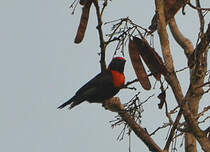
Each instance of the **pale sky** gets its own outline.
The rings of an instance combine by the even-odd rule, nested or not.
[[[116,114],[105,110],[98,104],[91,104],[83,103],[70,111],[66,109],[62,110],[57,110],[58,106],[73,96],[75,92],[91,78],[100,72],[99,57],[97,54],[100,50],[98,37],[96,29],[96,19],[94,7],[92,7],[86,35],[83,42],[78,45],[73,43],[76,31],[79,24],[81,9],[79,5],[73,16],[69,7],[72,1],[56,0],[0,0],[0,55],[0,67],[1,71],[0,78],[0,99],[1,103],[0,118],[1,122],[0,129],[0,151],[5,152],[10,152],[14,151],[19,152],[85,152],[99,152],[115,151],[128,152],[128,139],[127,135],[123,141],[115,141],[122,127],[112,129],[109,121],[113,119]],[[137,0],[131,1],[127,0],[121,1],[112,0],[109,4],[104,17],[104,22],[128,16],[138,24],[144,27],[149,27],[151,19],[155,11],[153,0],[145,0],[141,2]],[[164,111],[158,110],[157,105],[159,101],[154,97],[149,102],[144,105],[144,109],[142,121],[142,126],[147,128],[148,132],[152,132],[159,126],[166,122]],[[180,28],[186,36],[190,38],[195,45],[199,29],[197,12],[186,7],[186,14],[184,17],[180,12],[177,16],[177,22],[181,24]],[[136,92],[129,90],[123,90],[117,94],[121,99],[124,104],[127,101],[139,91],[141,91],[140,97],[142,101],[154,93],[156,97],[160,91],[144,91],[139,84],[133,85],[139,87]],[[174,41],[171,36],[171,48],[177,70],[185,67],[186,63],[183,51]],[[139,151],[145,152],[149,149],[132,133],[132,152]],[[128,81],[135,78],[134,72],[132,68],[127,53],[125,57],[127,60],[125,70],[125,74]],[[159,146],[164,148],[167,129],[153,137]],[[183,86],[183,90],[185,93],[189,82],[188,77],[184,77],[188,71],[184,71],[178,75]],[[107,51],[107,62],[109,62],[114,51],[114,46],[110,46]],[[177,104],[169,90],[167,98],[170,106]],[[155,35],[155,46],[161,56],[157,33]],[[206,106],[210,96],[209,94],[204,96],[202,107]],[[204,7],[210,7],[208,0],[203,0]],[[208,14],[206,21],[210,21],[210,17]],[[104,30],[108,33],[111,28]],[[180,139],[177,148],[181,143],[181,137]],[[153,78],[152,85],[154,84]]]

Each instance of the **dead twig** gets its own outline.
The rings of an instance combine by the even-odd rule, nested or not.
[[[203,8],[196,6],[195,6],[189,2],[190,3],[186,3],[192,8],[198,10],[203,10],[210,11],[210,8]]]

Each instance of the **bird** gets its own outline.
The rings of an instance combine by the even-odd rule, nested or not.
[[[125,80],[124,69],[126,60],[122,57],[114,57],[105,71],[103,71],[97,75],[89,81],[76,92],[74,96],[64,103],[57,108],[61,109],[69,105],[69,109],[71,109],[76,106],[85,101],[89,102],[90,103],[101,103],[103,104],[106,100],[111,98],[117,94],[124,85],[125,84]]]

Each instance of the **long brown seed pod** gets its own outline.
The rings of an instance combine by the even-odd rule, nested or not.
[[[161,58],[158,54],[148,43],[145,39],[140,39],[137,37],[133,37],[133,40],[134,42],[138,47],[139,52],[141,56],[151,72],[154,77],[158,80],[160,80],[161,76],[161,74],[165,75],[167,74],[167,70],[163,63],[162,59]]]
[[[149,90],[151,89],[151,85],[146,72],[140,57],[140,54],[138,50],[138,47],[134,41],[130,39],[129,42],[129,54],[132,64],[133,67],[137,77],[140,83],[145,90]]]
[[[91,0],[89,0],[89,1],[85,3],[84,7],[82,9],[82,14],[80,20],[80,22],[77,32],[74,42],[77,43],[83,42],[82,41],[84,37],[88,22],[90,9],[92,2]]]

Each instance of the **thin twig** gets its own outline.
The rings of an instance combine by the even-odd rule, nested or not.
[[[204,113],[206,113],[209,109],[210,111],[210,106],[206,106],[208,107],[204,107],[203,111],[202,111],[197,115],[196,119],[198,120],[200,117],[204,115]]]
[[[201,121],[198,122],[198,124],[205,123],[206,120],[210,119],[210,116],[207,117]]]
[[[200,30],[198,38],[201,38],[203,36],[204,32],[204,26],[205,22],[204,17],[202,10],[198,9],[197,10],[200,22]],[[200,1],[198,0],[196,0],[196,6],[200,8],[201,6],[200,5]]]
[[[172,128],[171,127],[171,131],[168,138],[164,148],[164,150],[168,150],[173,139],[174,133],[175,135],[175,131],[178,125],[182,115],[182,111],[180,110],[177,116]]]
[[[191,8],[199,10],[205,10],[210,11],[210,8],[201,8],[197,6],[192,5],[190,2],[188,4]]]
[[[103,7],[100,14],[101,14],[102,17],[104,11],[107,6],[108,2],[108,0],[104,0]]]
[[[151,136],[155,134],[155,133],[161,129],[165,128],[171,125],[170,123],[164,123],[164,124],[156,129],[151,133],[149,135]]]
[[[138,79],[133,79],[135,80],[129,81],[122,87],[125,88],[126,88],[130,85],[136,82],[138,82]]]
[[[185,67],[179,70],[176,70],[177,73],[185,70],[189,68],[190,67]]]
[[[196,88],[200,88],[205,86],[209,84],[210,84],[210,81],[207,82],[202,85]]]
[[[74,0],[73,3],[68,7],[70,8],[74,9],[73,10],[71,14],[73,15],[77,6],[79,2],[78,0]]]

